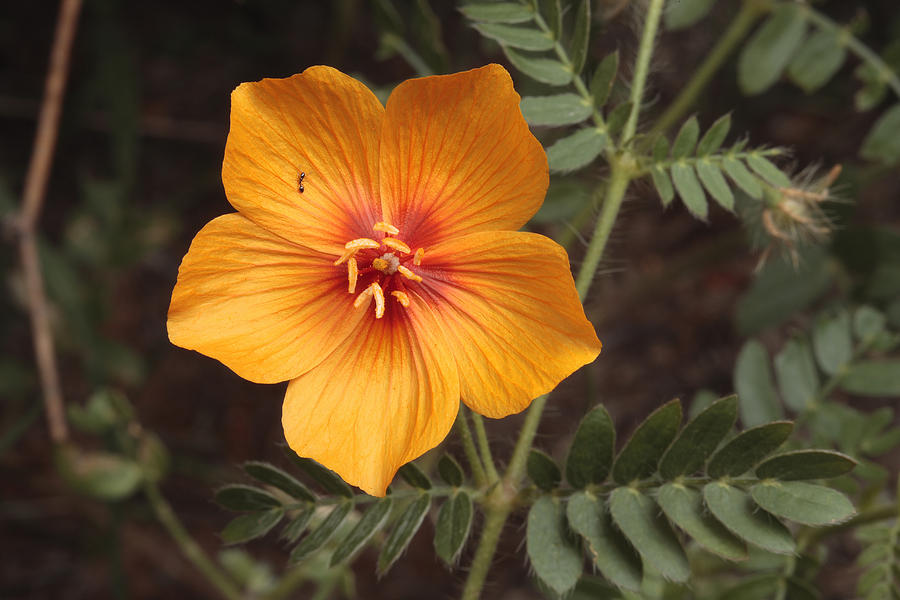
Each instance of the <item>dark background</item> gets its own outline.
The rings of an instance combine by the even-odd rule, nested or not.
[[[165,315],[179,262],[195,233],[209,220],[230,210],[219,181],[231,90],[241,82],[289,75],[315,64],[330,64],[384,91],[416,73],[403,58],[385,49],[381,37],[392,25],[367,1],[322,2],[277,0],[125,2],[86,0],[75,44],[58,145],[40,226],[65,398],[78,404],[105,385],[126,392],[142,425],[158,434],[172,454],[172,467],[163,487],[189,530],[212,555],[221,549],[217,535],[230,516],[211,502],[213,487],[240,479],[236,463],[260,458],[282,464],[280,411],[285,385],[259,386],[242,380],[216,361],[168,344]],[[662,211],[650,185],[639,184],[629,196],[587,306],[605,348],[595,364],[569,379],[554,397],[538,436],[538,445],[559,456],[585,408],[603,401],[615,418],[621,436],[660,403],[707,388],[721,394],[732,392],[731,369],[742,340],[734,330],[735,303],[751,282],[756,261],[737,218],[715,209],[708,225],[691,218],[680,205]],[[0,256],[4,290],[0,298],[0,441],[0,598],[215,597],[214,592],[183,558],[140,497],[108,506],[74,494],[56,475],[43,417],[13,237],[6,236]],[[895,171],[868,168],[855,157],[863,136],[882,110],[859,114],[852,107],[855,59],[851,58],[833,82],[813,97],[784,82],[756,99],[740,96],[731,64],[716,78],[696,109],[705,129],[720,114],[734,110],[733,132],[746,132],[752,143],[791,147],[795,164],[846,165],[839,193],[856,204],[835,207],[839,225],[867,224],[900,225],[900,178]],[[30,154],[58,5],[53,1],[6,3],[0,12],[0,213],[8,215],[17,207]],[[450,2],[432,1],[436,21],[417,21],[418,12],[397,1],[407,41],[447,73],[504,59],[497,49],[470,29]],[[431,550],[430,522],[404,557],[381,582],[373,576],[375,553],[365,553],[355,564],[360,598],[455,598],[464,574],[447,572]],[[676,94],[735,10],[736,1],[722,0],[710,18],[683,32],[664,34],[654,64],[646,120]],[[843,22],[866,14],[865,42],[879,50],[900,33],[900,9],[895,0],[828,2],[821,8]],[[521,520],[512,520],[485,597],[534,598],[521,546]],[[636,49],[637,8],[630,7],[605,26],[597,22],[589,66],[618,47],[628,75]],[[488,423],[499,457],[509,454],[520,417]],[[287,554],[273,536],[248,545],[251,553],[281,571]],[[833,598],[850,597],[856,575],[839,567],[828,585]],[[597,165],[582,176],[597,181],[604,171]],[[523,94],[535,85],[513,73]],[[576,266],[582,249],[577,243],[569,250]],[[89,435],[75,434],[87,446],[98,443]]]

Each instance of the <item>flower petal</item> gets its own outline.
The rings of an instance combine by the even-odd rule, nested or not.
[[[485,230],[519,229],[541,206],[548,184],[547,159],[542,147],[530,132],[519,108],[520,97],[513,88],[509,74],[499,65],[488,66],[457,74],[409,80],[396,87],[387,103],[381,142],[380,187],[385,219],[400,229],[402,238],[413,246],[435,243],[450,236]]]
[[[457,361],[462,400],[474,410],[489,417],[498,418],[521,411],[536,397],[551,390],[563,379],[583,365],[594,361],[601,348],[592,324],[587,320],[575,289],[565,249],[543,236],[520,232],[481,232],[460,237],[427,250],[422,266],[427,287],[432,293],[431,303],[443,325],[443,335]]]
[[[449,432],[459,408],[459,391],[455,363],[446,350],[423,342],[438,326],[429,308],[416,297],[406,309],[394,301],[382,319],[374,319],[371,308],[359,308],[367,316],[356,333],[317,367],[290,382],[285,399],[282,419],[287,442],[298,455],[315,459],[336,472],[346,481],[372,495],[383,496],[398,468],[439,444]]]
[[[338,254],[347,240],[370,234],[372,225],[381,218],[381,208],[378,199],[378,157],[379,137],[384,109],[372,92],[361,83],[329,67],[312,67],[288,79],[265,79],[259,82],[241,84],[232,94],[231,126],[226,145],[222,176],[226,194],[231,204],[246,217],[263,227],[291,241],[320,251]],[[305,192],[299,193],[299,175],[305,173],[302,184]]]
[[[362,316],[352,307],[353,295],[347,293],[346,270],[332,265],[333,258],[290,243],[234,212],[214,219],[197,234],[181,264],[168,315],[168,333],[172,343],[218,359],[242,377],[258,383],[272,383],[294,378],[318,364],[354,330]]]

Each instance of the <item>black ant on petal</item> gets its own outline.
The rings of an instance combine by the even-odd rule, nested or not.
[[[306,175],[305,172],[300,171],[299,175],[298,184],[298,192],[302,194],[305,190],[304,188],[303,181]]]

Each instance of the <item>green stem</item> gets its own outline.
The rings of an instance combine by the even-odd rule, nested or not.
[[[476,440],[480,449],[481,458],[485,468],[488,483],[493,484],[499,480],[499,476],[494,462],[489,444],[483,419],[480,414],[472,412],[472,418],[475,429]]]
[[[622,133],[620,140],[624,142],[631,139],[636,132],[638,119],[640,113],[644,90],[649,70],[649,65],[663,7],[665,0],[650,0],[647,15],[645,20],[635,68],[635,73],[631,88],[630,100],[632,104],[630,113]]]
[[[490,567],[504,526],[513,506],[512,501],[492,503],[486,513],[485,521],[481,532],[478,546],[469,571],[460,600],[478,600]],[[491,496],[502,493],[502,486],[497,486]]]
[[[467,458],[473,477],[476,487],[481,488],[486,484],[487,480],[484,469],[475,446],[472,435],[466,416],[467,410],[465,406],[461,404],[457,417],[456,424],[458,433],[462,443],[464,452]]]
[[[144,486],[144,492],[157,518],[176,542],[183,553],[228,600],[241,600],[242,594],[238,588],[207,556],[186,530],[178,519],[171,507],[161,494],[155,482],[145,481]]]
[[[647,139],[651,139],[666,131],[682,118],[696,102],[700,95],[734,50],[743,40],[749,31],[765,11],[758,1],[745,1],[729,26],[673,102],[668,107],[653,127]]]

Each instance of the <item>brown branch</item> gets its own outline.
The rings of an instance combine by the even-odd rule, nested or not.
[[[36,225],[44,199],[58,133],[58,127],[68,70],[70,56],[82,0],[62,0],[45,85],[45,90],[35,139],[35,143],[24,186],[21,212],[17,223],[20,234],[20,249],[32,327],[32,334],[51,439],[58,444],[67,440],[68,433],[49,317],[35,233]]]

